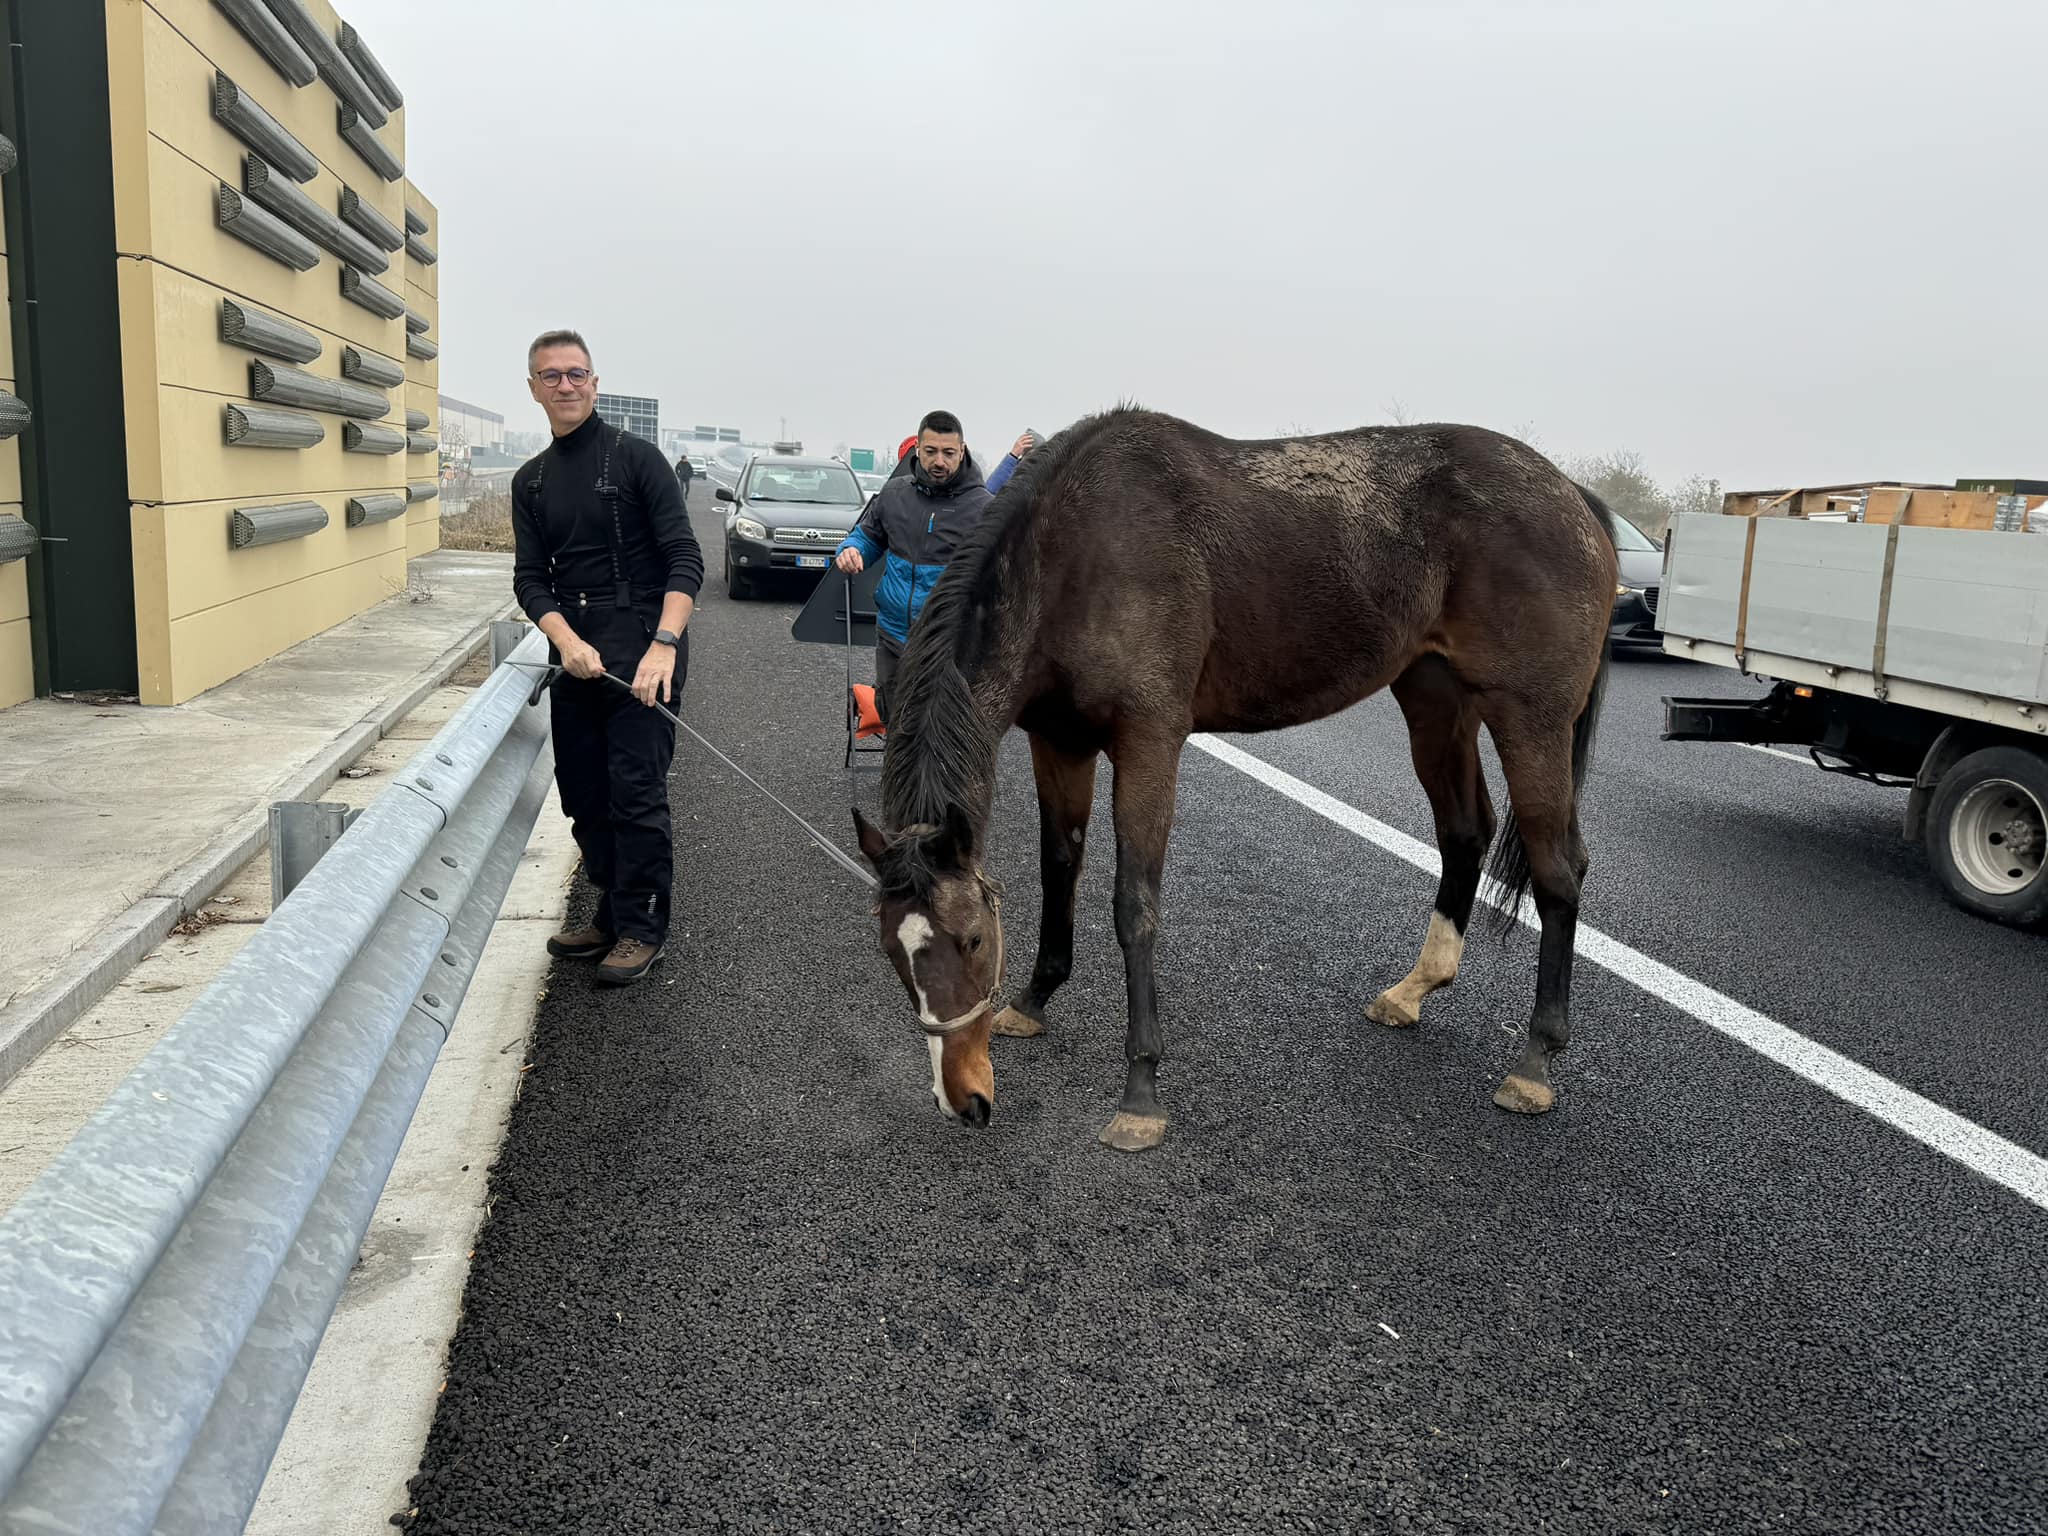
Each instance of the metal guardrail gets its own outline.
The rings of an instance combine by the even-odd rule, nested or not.
[[[299,864],[272,915],[0,1222],[0,1532],[181,1536],[243,1531],[436,1058],[456,1017],[550,783],[553,755],[534,673],[502,662],[544,662],[547,643],[536,630],[526,632],[466,703],[345,831],[285,852]]]

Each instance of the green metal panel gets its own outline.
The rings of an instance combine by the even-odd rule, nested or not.
[[[17,388],[33,412],[33,425],[19,440],[27,517],[46,541],[28,563],[37,692],[89,690],[135,691],[138,679],[115,244],[105,7],[3,0],[0,17],[9,56],[0,76],[0,128],[19,148],[20,164],[0,182],[4,197]]]

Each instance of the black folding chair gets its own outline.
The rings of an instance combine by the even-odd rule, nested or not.
[[[852,769],[856,759],[879,759],[887,744],[879,735],[863,746],[858,738],[859,712],[854,690],[852,661],[856,645],[873,648],[878,630],[874,596],[882,573],[879,562],[864,569],[857,577],[834,571],[821,581],[791,624],[792,639],[803,642],[845,645],[846,681],[843,699],[846,738],[844,766]]]

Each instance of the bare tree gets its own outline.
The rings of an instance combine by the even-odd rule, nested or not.
[[[1724,494],[1719,479],[1693,475],[1674,488],[1667,497],[1671,516],[1701,513],[1718,514],[1723,510]]]

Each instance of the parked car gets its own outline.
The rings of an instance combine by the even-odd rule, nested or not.
[[[854,473],[842,463],[823,458],[778,455],[755,457],[748,466],[736,490],[719,485],[714,496],[727,506],[723,545],[727,593],[734,598],[748,597],[766,579],[818,578],[830,568],[834,550],[857,521],[868,499]]]
[[[1662,547],[1617,513],[1613,519],[1619,563],[1617,588],[1610,621],[1610,644],[1622,648],[1663,649],[1663,637],[1656,623],[1663,559]]]

